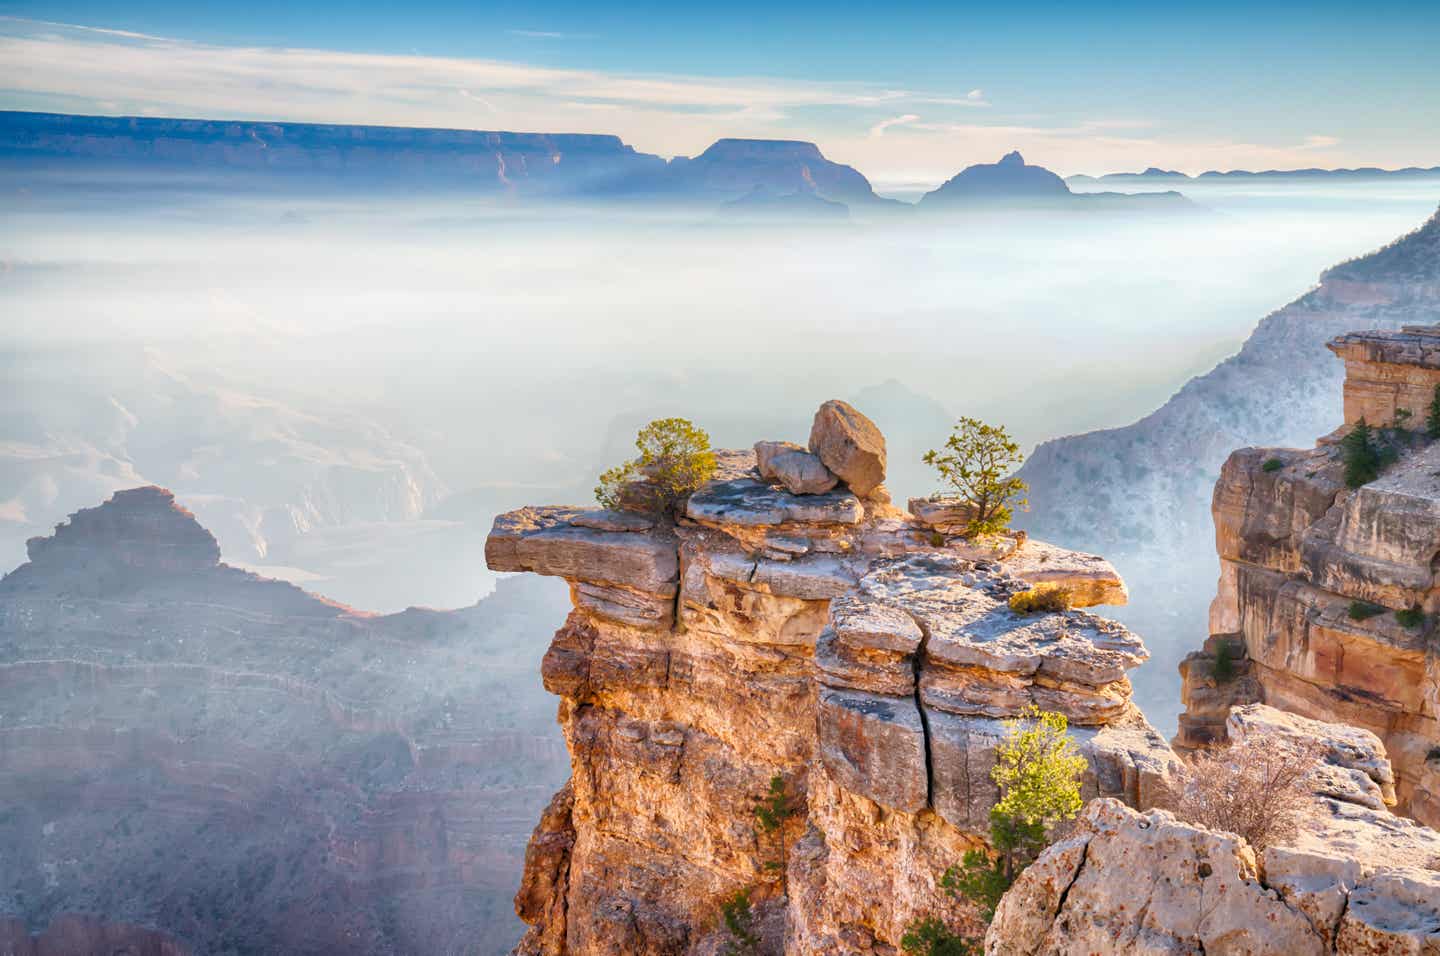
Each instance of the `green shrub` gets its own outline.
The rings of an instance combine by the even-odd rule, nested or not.
[[[943,534],[937,531],[931,531],[928,537],[930,545],[937,548],[945,546],[945,538]]]
[[[1281,459],[1272,457],[1266,460],[1262,466],[1262,470],[1268,473],[1280,470],[1284,467],[1284,463]]]
[[[1016,593],[1009,598],[1008,605],[1011,611],[1018,614],[1028,614],[1040,612],[1057,612],[1070,610],[1072,603],[1072,594],[1069,589],[1057,586],[1037,586],[1026,591]]]
[[[1383,614],[1386,609],[1378,605],[1368,602],[1356,600],[1351,602],[1348,609],[1348,615],[1352,620],[1363,621]]]
[[[1395,617],[1398,623],[1407,628],[1419,628],[1424,622],[1426,616],[1418,606],[1407,609],[1397,610],[1395,613]]]
[[[643,478],[654,491],[650,503],[658,512],[672,509],[680,499],[697,489],[714,475],[718,467],[708,434],[686,419],[668,418],[653,421],[638,433],[635,443],[639,457],[603,472],[595,489],[595,498],[604,508],[615,509],[622,505],[627,486]]]
[[[1068,724],[1063,714],[1041,711],[1032,705],[1016,719],[1008,722],[1007,737],[996,747],[996,763],[990,774],[1000,791],[1001,799],[990,811],[991,853],[975,850],[966,853],[961,863],[946,870],[940,884],[950,895],[963,897],[977,907],[984,922],[990,922],[1003,895],[1019,875],[1045,850],[1048,832],[1057,824],[1074,817],[1081,807],[1080,780],[1087,766],[1067,732]]]
[[[1344,468],[1344,481],[1349,488],[1358,488],[1378,478],[1384,463],[1384,452],[1375,437],[1373,430],[1362,417],[1340,443]]]
[[[1213,667],[1213,676],[1217,683],[1227,683],[1233,679],[1236,672],[1233,645],[1228,641],[1219,641],[1216,648],[1215,659]]]
[[[963,417],[958,420],[944,446],[944,451],[931,449],[922,458],[923,462],[934,467],[942,481],[952,487],[953,493],[973,508],[973,515],[965,533],[969,537],[1001,533],[1008,528],[1015,508],[1025,509],[1029,504],[1023,496],[1029,487],[1012,473],[1024,461],[1019,446],[1002,427],[989,425],[974,418]]]
[[[788,794],[784,777],[778,774],[771,777],[766,795],[758,800],[754,811],[757,833],[771,842],[776,852],[776,857],[764,863],[764,869],[783,874],[786,855],[784,828],[785,822],[797,813],[797,808]]]
[[[750,888],[744,888],[727,897],[721,904],[721,913],[723,924],[731,939],[723,950],[728,956],[742,956],[758,952],[759,939],[754,930],[754,916],[750,900]]]
[[[1440,439],[1440,384],[1436,384],[1430,404],[1426,420],[1426,435],[1432,439]]]
[[[941,920],[932,917],[911,922],[901,940],[901,947],[908,956],[979,956],[984,951],[981,943],[951,932]]]

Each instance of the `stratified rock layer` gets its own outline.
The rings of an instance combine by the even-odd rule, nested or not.
[[[1018,538],[972,543],[937,530],[873,497],[883,476],[883,438],[859,412],[829,402],[818,417],[810,448],[847,486],[817,494],[794,494],[763,479],[794,447],[761,442],[762,469],[722,452],[731,468],[688,498],[680,516],[643,529],[624,527],[592,509],[528,508],[498,518],[486,551],[492,569],[560,575],[570,581],[575,607],[546,654],[542,678],[561,699],[559,717],[570,748],[572,777],[536,829],[516,910],[532,927],[520,953],[681,953],[713,951],[722,900],[748,886],[768,953],[893,953],[912,919],[944,912],[973,933],[976,923],[936,886],[943,870],[983,842],[995,794],[989,773],[1007,719],[1032,704],[1067,714],[1090,765],[1084,791],[1146,808],[1170,792],[1179,762],[1131,704],[1126,672],[1147,656],[1140,640],[1122,627],[1081,610],[1023,616],[1010,611],[1007,598],[1039,581],[1070,586],[1080,607],[1124,594],[1119,578],[1101,559]],[[795,812],[773,833],[758,827],[754,808],[778,777]],[[655,617],[615,613],[620,594],[628,607],[654,608]]]
[[[1257,700],[1308,717],[1351,724],[1379,735],[1394,764],[1397,810],[1431,825],[1440,824],[1440,645],[1434,612],[1440,611],[1440,446],[1411,431],[1391,433],[1400,458],[1374,481],[1354,489],[1345,487],[1338,435],[1326,437],[1315,450],[1242,449],[1227,460],[1214,493],[1216,543],[1223,569],[1210,615],[1211,641],[1182,664],[1186,713],[1181,716],[1178,747],[1202,747],[1223,741],[1230,707]],[[1347,334],[1333,341],[1332,349],[1346,361],[1346,429],[1362,418],[1378,426],[1396,422],[1418,428],[1440,379],[1440,327]]]

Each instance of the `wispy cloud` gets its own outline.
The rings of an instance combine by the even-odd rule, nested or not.
[[[1326,135],[1311,135],[1306,137],[1305,142],[1298,148],[1309,149],[1323,149],[1338,146],[1341,140],[1335,137]]]
[[[870,136],[875,137],[883,136],[886,130],[894,126],[911,124],[921,120],[917,114],[905,114],[882,120],[870,128]]]
[[[808,110],[849,111],[867,128],[875,120],[866,114],[917,98],[918,94],[861,83],[826,83],[756,77],[723,78],[636,74],[540,66],[512,61],[289,48],[221,46],[9,17],[0,22],[0,69],[7,75],[0,103],[13,107],[306,121],[475,126],[474,104],[485,108],[487,128],[621,133],[646,148],[665,153],[694,152],[720,135],[764,135]]]
[[[547,31],[528,29],[511,29],[506,32],[512,35],[529,38],[544,39],[567,39],[588,37],[588,34],[577,34],[554,31]]]

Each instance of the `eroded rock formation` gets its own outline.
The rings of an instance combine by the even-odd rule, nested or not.
[[[817,494],[796,494],[763,478],[752,453],[722,453],[720,475],[692,494],[676,518],[571,507],[527,508],[498,517],[486,548],[492,569],[558,575],[569,581],[574,608],[544,657],[544,685],[561,698],[559,718],[570,749],[572,780],[551,802],[533,836],[516,909],[532,927],[519,953],[679,953],[712,951],[722,899],[748,886],[768,952],[895,954],[906,925],[914,918],[944,913],[961,924],[970,918],[936,887],[943,870],[982,842],[996,795],[989,774],[1006,719],[1031,704],[1066,713],[1090,765],[1083,792],[1147,809],[1170,790],[1179,762],[1131,702],[1126,672],[1147,657],[1138,636],[1084,610],[1022,616],[1008,609],[1008,597],[1038,581],[1071,587],[1079,605],[1124,598],[1123,584],[1103,560],[1017,537],[979,546],[887,504],[883,437],[863,415],[842,403],[826,403],[806,449],[766,442],[757,447],[764,473],[784,481],[777,460],[813,452],[841,484]],[[755,806],[778,776],[795,811],[773,835],[756,826]]]
[[[1440,327],[1408,327],[1404,330],[1358,332],[1340,336],[1330,346],[1345,362],[1345,426],[1310,450],[1251,448],[1234,452],[1226,463],[1214,493],[1216,541],[1222,566],[1218,592],[1210,611],[1210,641],[1182,664],[1184,703],[1177,746],[1202,747],[1224,740],[1227,715],[1232,705],[1260,700],[1293,713],[1368,729],[1380,737],[1394,762],[1397,809],[1423,822],[1440,825],[1440,646],[1435,615],[1440,609],[1440,447],[1418,433],[1440,378]],[[1399,458],[1379,479],[1352,490],[1344,484],[1339,438],[1362,417],[1378,427],[1397,422],[1413,431],[1391,433]]]
[[[215,539],[163,489],[126,490],[29,543],[30,560],[0,582],[0,952],[31,956],[253,952],[392,954],[506,951],[522,928],[508,912],[527,834],[565,769],[565,754],[546,698],[530,692],[540,652],[524,628],[560,601],[531,582],[505,581],[494,596],[469,609],[370,615],[222,564]]]
[[[1428,954],[1440,947],[1440,833],[1393,815],[1377,803],[1391,772],[1379,740],[1361,730],[1294,717],[1262,705],[1249,705],[1230,715],[1230,736],[1260,734],[1270,746],[1305,746],[1323,757],[1309,781],[1314,791],[1297,840],[1258,850],[1235,835],[1183,823],[1164,810],[1138,812],[1109,799],[1090,803],[1073,835],[1051,846],[1020,878],[1002,902],[986,938],[986,956],[1105,956],[1138,953],[1225,953],[1270,956]]]

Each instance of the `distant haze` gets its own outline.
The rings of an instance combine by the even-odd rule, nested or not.
[[[1435,205],[1433,190],[1411,184],[1221,189],[1195,196],[1210,212],[1176,221],[1052,221],[736,227],[707,216],[627,215],[613,208],[520,210],[483,200],[272,197],[207,191],[202,180],[182,191],[97,183],[91,192],[12,192],[4,197],[0,238],[4,431],[0,435],[0,565],[23,560],[23,540],[115,488],[151,481],[172,487],[218,536],[227,559],[285,574],[335,598],[374,609],[471,603],[490,587],[479,549],[490,514],[526,500],[587,497],[597,471],[626,454],[637,426],[661,414],[690,416],[723,445],[768,437],[804,440],[813,408],[831,396],[857,400],[889,433],[896,498],[930,489],[918,455],[944,438],[947,418],[963,413],[1006,424],[1027,447],[1047,437],[1131,421],[1237,347],[1259,318],[1311,285],[1322,268],[1381,244],[1419,223]]]

